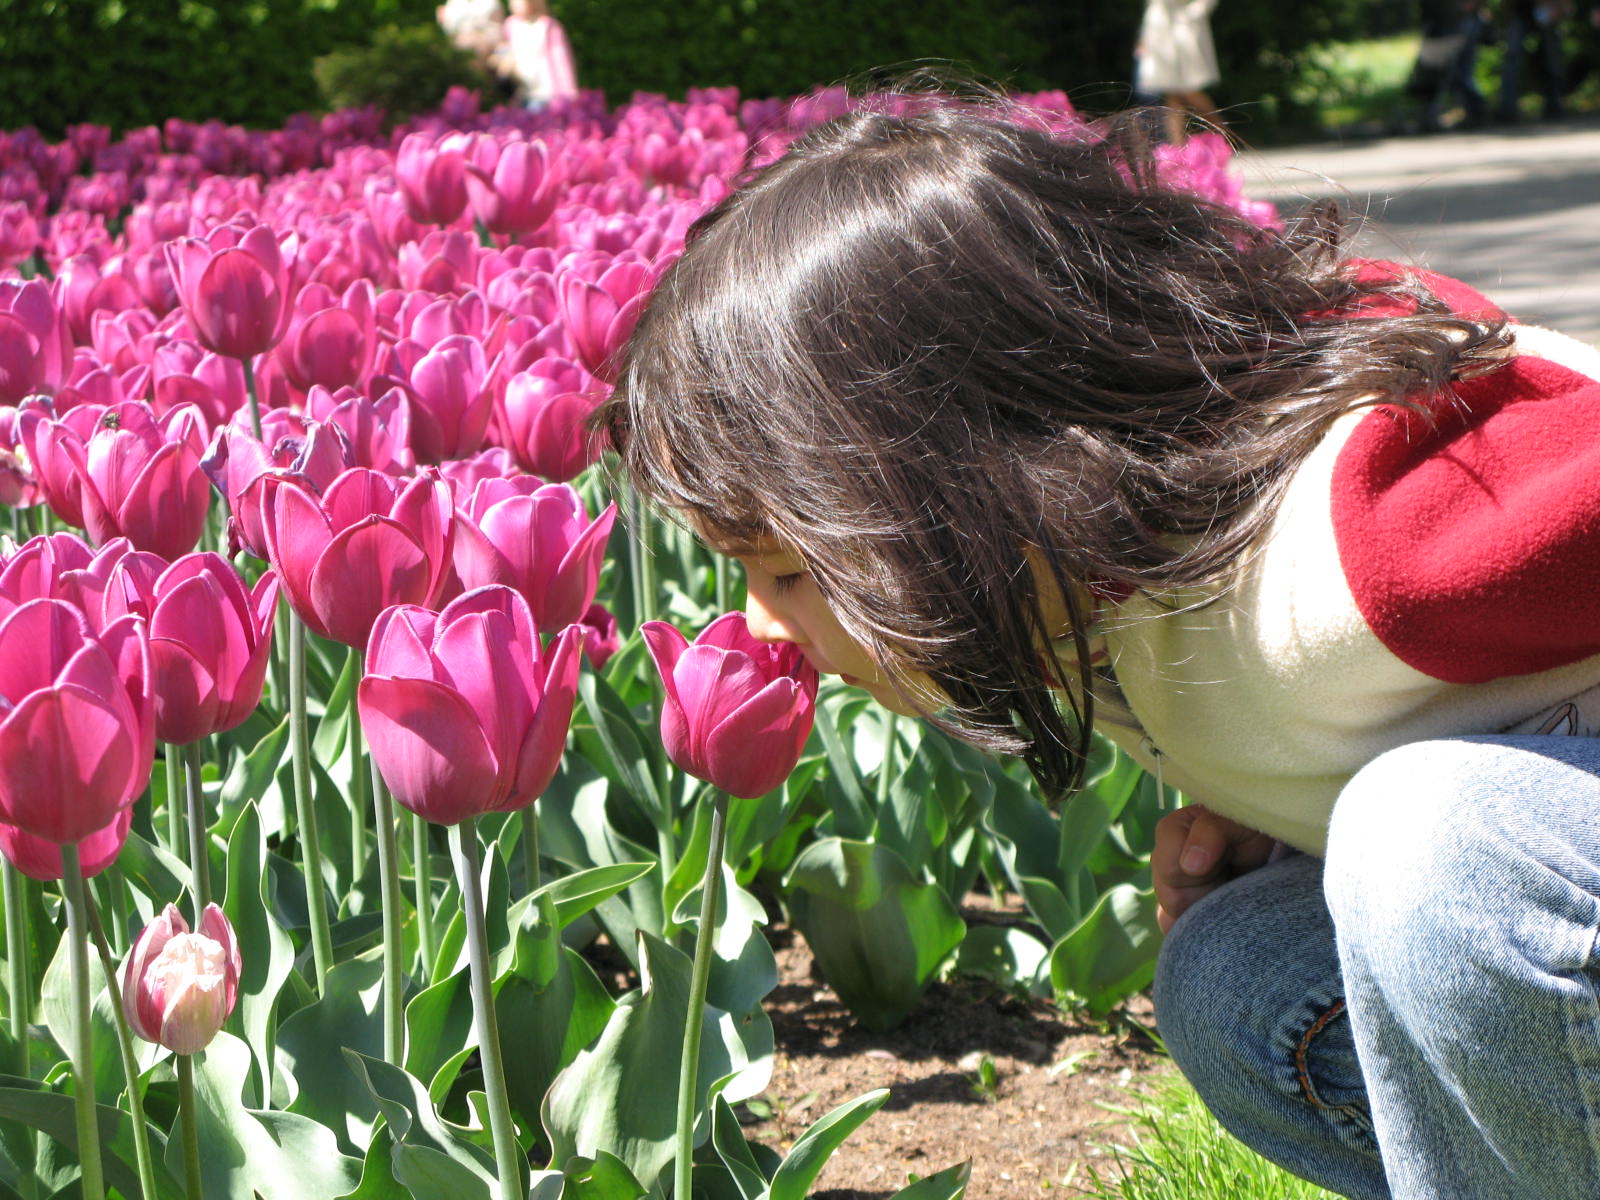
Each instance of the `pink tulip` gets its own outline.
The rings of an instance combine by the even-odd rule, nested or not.
[[[345,386],[362,386],[371,372],[377,347],[372,283],[363,279],[351,284],[339,298],[325,285],[310,284],[299,293],[287,335],[277,348],[276,358],[290,382],[303,393],[316,384],[333,391]]]
[[[132,282],[119,271],[106,271],[90,256],[77,256],[64,263],[58,273],[52,291],[64,314],[73,339],[79,346],[90,343],[93,313],[103,310],[113,314],[137,307],[140,303],[140,297]]]
[[[38,224],[26,203],[19,201],[0,203],[0,268],[13,266],[26,260],[38,249],[40,237]]]
[[[202,345],[219,354],[244,360],[274,347],[283,337],[291,314],[290,277],[275,234],[269,226],[218,225],[202,238],[184,238],[167,244],[165,251],[180,303]]]
[[[260,703],[271,645],[273,616],[278,592],[278,579],[269,569],[250,589],[232,565],[214,553],[189,554],[168,565],[138,553],[125,556],[112,570],[105,592],[103,619],[109,622],[126,612],[137,613],[148,621],[156,701],[156,737],[170,744],[184,744],[234,728],[245,721]]]
[[[413,605],[387,609],[374,627],[358,692],[358,707],[374,760],[399,803],[430,821],[449,825],[491,811],[513,811],[530,805],[550,783],[561,757],[571,717],[581,656],[582,631],[569,627],[544,651],[527,604],[511,589],[491,586],[466,593],[437,613]]]
[[[465,184],[474,215],[493,233],[515,234],[536,231],[550,218],[559,199],[560,177],[543,142],[517,141],[503,144],[488,136],[475,137],[465,160]]]
[[[349,444],[339,428],[311,421],[282,408],[263,413],[263,440],[258,440],[238,422],[218,430],[201,464],[206,475],[227,500],[230,509],[229,544],[264,560],[268,556],[261,512],[263,490],[256,484],[266,475],[286,475],[297,479],[319,495],[341,472],[354,464]]]
[[[461,215],[467,204],[464,164],[465,141],[458,136],[438,139],[423,133],[412,133],[403,138],[396,156],[395,175],[407,211],[412,219],[425,224],[448,225]]]
[[[594,603],[586,610],[580,623],[584,639],[584,652],[594,669],[598,671],[621,647],[620,633],[615,615],[602,604]]]
[[[419,463],[431,464],[470,455],[482,448],[494,406],[493,380],[482,344],[473,337],[453,334],[426,352],[417,342],[403,341],[395,347],[394,366],[404,373],[402,382],[411,398],[411,446]]]
[[[193,406],[180,406],[159,419],[143,402],[124,402],[101,411],[88,438],[81,440],[68,421],[55,423],[68,432],[56,443],[56,451],[77,476],[76,501],[81,510],[82,524],[96,544],[101,544],[125,535],[135,547],[171,559],[193,550],[204,530],[209,502],[209,485],[199,463],[205,448],[203,422]]]
[[[79,538],[69,532],[32,537],[0,564],[0,620],[28,601],[44,598],[65,599],[88,612],[90,606],[84,602],[79,580],[96,558],[96,552]]]
[[[575,477],[599,458],[603,443],[601,437],[589,429],[588,421],[608,391],[578,366],[558,358],[543,358],[509,380],[497,409],[499,431],[523,468],[551,482],[565,482]]]
[[[456,513],[454,567],[464,587],[470,589],[493,583],[513,587],[528,603],[541,632],[551,632],[580,621],[594,599],[607,540],[617,512],[613,504],[591,523],[580,496],[567,484],[543,484],[533,475],[480,482]]]
[[[25,456],[19,453],[20,444],[17,426],[18,411],[14,408],[0,408],[0,507],[21,508],[35,505],[43,501]]]
[[[63,879],[64,871],[60,844],[31,834],[11,825],[0,823],[0,853],[26,876],[43,882]],[[77,843],[80,875],[84,878],[93,878],[115,861],[126,841],[131,825],[133,810],[129,807],[121,810],[108,826],[89,835]]]
[[[65,381],[72,366],[73,350],[69,327],[48,287],[39,279],[24,281],[0,279],[0,403],[12,405],[33,394],[53,395]]]
[[[710,624],[691,645],[675,627],[661,621],[646,622],[640,629],[666,687],[660,733],[670,758],[682,769],[738,797],[755,798],[779,787],[797,763],[813,724],[818,675],[793,644],[758,643],[750,634],[743,613],[731,611]]]
[[[617,356],[636,324],[655,280],[650,268],[641,262],[619,258],[592,281],[577,269],[568,269],[558,280],[557,298],[564,325],[579,360],[586,369],[604,382],[612,382],[618,367]]]
[[[241,361],[206,351],[195,342],[172,341],[156,349],[151,364],[152,407],[159,416],[185,404],[193,405],[201,414],[208,429],[221,426],[246,406],[248,396]]]
[[[63,601],[45,598],[24,603],[0,623],[0,821],[55,843],[77,843],[105,827],[141,793],[148,781],[154,753],[154,717],[149,646],[143,621],[128,616],[106,627],[97,638],[82,610]]]
[[[342,388],[332,393],[320,386],[312,386],[307,395],[306,409],[315,420],[338,428],[346,437],[352,460],[348,465],[363,466],[394,475],[411,475],[417,466],[411,446],[411,402],[401,387],[391,388],[374,401],[349,388]]]
[[[194,933],[175,905],[170,905],[140,933],[124,965],[122,983],[123,1010],[132,1031],[144,1039],[183,1055],[201,1052],[219,1032],[235,1006],[243,963],[234,930],[220,907],[209,903],[202,913],[199,932]]]
[[[450,489],[433,471],[406,482],[366,468],[350,468],[337,477],[322,496],[294,479],[272,475],[262,476],[262,515],[268,554],[291,606],[312,631],[353,647],[364,647],[379,613],[395,604],[435,605],[449,578],[453,529]]]

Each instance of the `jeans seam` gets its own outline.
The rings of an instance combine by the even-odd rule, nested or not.
[[[1345,1000],[1340,998],[1309,1026],[1297,1045],[1294,1056],[1296,1074],[1304,1097],[1315,1107],[1329,1109],[1335,1107],[1326,1104],[1318,1095],[1311,1081],[1307,1064],[1307,1059],[1311,1044],[1328,1023],[1345,1011]]]

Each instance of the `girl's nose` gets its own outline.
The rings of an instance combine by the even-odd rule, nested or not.
[[[774,643],[799,641],[794,628],[762,600],[758,592],[751,590],[747,596],[746,611],[747,625],[752,637],[761,642]]]

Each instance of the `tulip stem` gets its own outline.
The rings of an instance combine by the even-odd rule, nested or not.
[[[318,995],[324,997],[332,964],[331,933],[326,909],[318,822],[312,789],[311,746],[306,704],[306,627],[299,617],[291,613],[289,620],[289,693],[291,717],[291,739],[296,809],[306,885],[307,902]]]
[[[20,1078],[31,1079],[30,1007],[32,995],[28,955],[29,939],[27,914],[30,910],[29,882],[9,860],[0,855],[0,876],[3,880],[6,930],[7,976],[7,1000],[9,1027],[16,1050],[15,1071]],[[23,1188],[23,1200],[35,1200],[39,1193],[39,1183],[33,1168],[31,1138],[19,1144],[27,1160],[16,1163]]]
[[[104,1200],[105,1196],[93,1074],[93,1047],[88,954],[87,905],[78,847],[74,842],[61,845],[63,893],[67,911],[70,977],[74,1011],[71,1055],[74,1080],[74,1102],[81,1175],[81,1194],[85,1200]]]
[[[29,1000],[32,995],[29,966],[27,913],[28,909],[27,882],[18,869],[7,859],[0,857],[0,875],[3,879],[6,931],[8,1017],[10,1033],[17,1049],[19,1077],[31,1078],[31,1051],[29,1033]]]
[[[471,991],[491,1130],[502,1200],[523,1200],[522,1169],[525,1158],[517,1142],[507,1094],[495,1011],[493,987],[481,889],[481,860],[475,818],[469,818],[448,830],[461,892],[469,956]]]
[[[712,821],[695,947],[680,1069],[676,1123],[677,1145],[674,1173],[674,1200],[691,1200],[693,1139],[696,1116],[697,1071],[722,880],[729,795],[722,788],[712,788]]]
[[[876,783],[876,798],[880,808],[888,802],[892,782],[896,767],[898,723],[899,718],[897,713],[886,713],[884,728],[884,742],[882,759]]]
[[[206,907],[211,901],[211,889],[209,867],[209,823],[206,818],[202,782],[202,766],[200,745],[198,741],[188,743],[182,747],[183,768],[187,820],[189,827],[189,848],[194,906],[194,927],[198,930]]]
[[[256,380],[250,356],[246,356],[241,359],[246,393],[250,411],[253,433],[257,441],[263,441],[263,428]]]
[[[432,888],[431,857],[428,822],[411,812],[412,852],[416,910],[418,922],[419,951],[422,978],[432,981],[436,948],[432,918]]]
[[[350,745],[351,761],[350,824],[350,865],[352,890],[359,884],[365,865],[365,830],[367,804],[366,789],[368,765],[363,762],[364,746],[359,714],[354,688],[362,673],[362,653],[351,646],[347,654],[346,675],[352,680],[347,713],[347,737]],[[382,868],[382,832],[379,828],[380,872]],[[381,785],[374,764],[372,768],[375,788]]]
[[[383,975],[384,1053],[387,1062],[402,1066],[404,1052],[403,1016],[404,994],[401,965],[402,937],[402,905],[398,860],[399,856],[395,809],[391,795],[379,771],[375,759],[371,764],[371,781],[375,818],[381,894],[383,934],[382,971]],[[360,738],[359,720],[352,720],[352,737]]]
[[[180,1119],[182,1124],[183,1154],[185,1169],[186,1193],[188,1200],[202,1200],[203,1188],[193,1070],[192,1055],[178,1053],[175,1057],[180,1093]]]
[[[130,1112],[132,1119],[136,1161],[141,1191],[146,1200],[153,1200],[157,1195],[156,1184],[144,1108],[142,1083],[118,979],[118,971],[96,906],[91,898],[87,905],[88,923],[106,976],[121,1060],[127,1084]]]
[[[182,784],[183,772],[180,747],[172,743],[164,743],[166,786],[167,847],[173,854],[181,854],[185,842],[183,796]]]
[[[522,848],[525,870],[525,889],[527,894],[531,894],[541,886],[541,875],[537,807],[537,801],[521,809],[520,815],[522,838]]]

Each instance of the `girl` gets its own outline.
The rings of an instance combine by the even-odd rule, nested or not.
[[[999,751],[1024,753],[1047,789],[1063,794],[1078,780],[1092,724],[1199,802],[1163,820],[1151,866],[1168,936],[1155,989],[1165,1043],[1208,1103],[1239,1137],[1300,1174],[1353,1197],[1592,1197],[1600,1186],[1600,742],[1544,731],[1593,733],[1600,710],[1600,354],[1555,333],[1515,325],[1470,288],[1427,273],[1348,259],[1329,210],[1277,232],[1156,182],[1147,157],[1110,139],[1060,140],[1025,120],[934,102],[851,114],[811,134],[699,221],[638,326],[607,421],[633,480],[747,569],[751,630],[797,645],[818,668]]]

